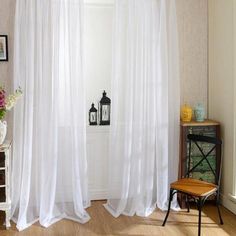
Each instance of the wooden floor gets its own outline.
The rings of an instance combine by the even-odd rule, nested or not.
[[[148,218],[122,216],[118,218],[114,218],[106,211],[102,205],[105,202],[99,201],[94,201],[88,211],[92,219],[88,223],[84,225],[67,220],[63,220],[46,229],[37,224],[36,224],[21,232],[17,231],[14,224],[10,230],[6,231],[2,225],[0,228],[0,236],[75,236],[114,235],[118,236],[165,235],[177,236],[180,235],[197,235],[197,222],[198,218],[197,214],[197,210],[193,209],[188,214],[186,211],[176,212],[171,212],[166,227],[161,226],[165,213],[157,210]],[[236,235],[236,216],[224,208],[221,208],[225,224],[222,226],[218,225],[218,215],[215,207],[211,205],[205,205],[202,220],[202,235],[212,236]],[[3,217],[1,214],[0,220],[1,226],[3,223]]]

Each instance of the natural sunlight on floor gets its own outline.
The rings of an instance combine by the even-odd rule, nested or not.
[[[135,216],[133,217],[122,216],[118,218],[114,218],[106,211],[102,205],[105,201],[94,201],[88,211],[92,219],[87,224],[83,225],[67,220],[63,220],[46,229],[40,226],[38,223],[21,232],[17,231],[14,224],[10,230],[6,231],[2,225],[0,228],[0,236],[42,236],[40,235],[49,236],[65,236],[69,235],[71,236],[76,235],[81,236],[110,235],[130,236],[173,235],[197,235],[197,230],[198,212],[193,206],[189,214],[185,210],[178,212],[171,212],[167,223],[165,227],[161,226],[165,213],[157,210],[148,218],[143,218]],[[222,226],[218,225],[218,217],[216,209],[214,205],[206,204],[202,217],[202,235],[212,235],[217,236],[232,235],[236,235],[236,216],[224,208],[221,208],[225,224]],[[0,223],[3,224],[4,222],[3,214],[1,214]]]

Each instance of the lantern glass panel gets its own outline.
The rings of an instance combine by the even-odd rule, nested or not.
[[[96,122],[96,112],[91,112],[90,115],[90,121],[92,122]]]
[[[109,105],[102,105],[102,120],[105,121],[109,121]]]

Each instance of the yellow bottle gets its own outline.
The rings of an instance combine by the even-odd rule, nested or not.
[[[181,112],[181,120],[184,122],[190,122],[192,119],[193,112],[191,107],[186,104],[183,106],[182,105]]]

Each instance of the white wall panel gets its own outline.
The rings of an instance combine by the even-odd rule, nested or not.
[[[236,7],[235,0],[229,0],[225,1],[219,0],[209,0],[209,114],[210,118],[215,119],[220,121],[222,134],[224,154],[223,157],[222,186],[221,191],[223,203],[227,208],[236,214],[236,205],[229,196],[229,194],[236,195],[234,183],[235,175],[235,167],[236,135],[235,137],[236,123],[235,119],[236,113],[236,96],[235,98],[236,80],[236,66],[235,62],[236,54],[235,48],[236,48],[235,20],[236,16]]]

